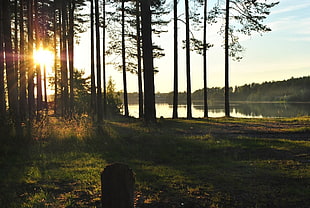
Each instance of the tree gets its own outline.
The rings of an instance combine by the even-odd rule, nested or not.
[[[97,77],[97,116],[98,122],[101,122],[103,118],[102,100],[102,96],[101,77],[101,71],[100,44],[100,33],[99,28],[100,24],[99,19],[99,5],[97,0],[95,0],[95,22],[96,44],[96,59]]]
[[[36,97],[37,105],[37,119],[41,118],[40,117],[40,111],[42,108],[42,99],[43,101],[42,92],[42,81],[41,68],[40,64],[36,63],[35,69],[36,75],[36,82],[37,88],[36,86],[37,92],[37,99]],[[38,0],[35,0],[34,3],[34,14],[35,18],[34,20],[35,38],[35,42],[36,50],[38,51],[40,48],[41,37],[39,25],[39,19],[38,4]]]
[[[123,81],[124,99],[124,112],[126,117],[130,116],[129,115],[128,104],[127,85],[126,67],[126,63],[125,38],[125,0],[123,0],[121,1],[122,5],[121,9],[122,15],[122,51],[122,65],[123,77]]]
[[[28,73],[28,107],[29,119],[32,120],[35,114],[35,107],[34,88],[34,66],[32,58],[33,56],[33,45],[34,41],[33,36],[33,0],[28,0],[27,8],[28,12],[27,17],[28,22],[27,20],[28,29],[27,27],[28,37],[28,51],[27,55],[28,55],[27,61]]]
[[[229,53],[228,55],[229,51],[229,22],[230,16],[229,18],[230,4],[230,0],[226,0],[226,7],[225,26],[225,116],[228,117],[230,116],[230,112],[229,95]]]
[[[68,34],[68,54],[69,66],[69,70],[70,78],[69,76],[70,82],[70,99],[69,111],[70,117],[72,116],[74,107],[74,94],[73,85],[74,67],[74,16],[75,4],[75,0],[70,0],[69,3],[69,22],[68,27],[69,25]]]
[[[207,84],[207,45],[207,7],[207,0],[204,0],[203,24],[203,68],[204,86],[204,98],[203,96],[204,104],[204,117],[208,117],[208,101]]]
[[[103,16],[103,21],[102,28],[103,38],[102,42],[103,54],[102,59],[103,68],[102,72],[103,76],[103,114],[106,118],[107,112],[107,99],[106,74],[106,2],[107,1],[103,0],[103,12],[102,10]]]
[[[113,82],[112,77],[110,77],[107,84],[107,112],[109,112],[109,113],[108,117],[112,117],[118,115],[120,115],[122,107],[122,103],[120,98],[120,94],[116,92],[114,80]]]
[[[139,100],[139,118],[142,118],[144,114],[143,101],[142,76],[141,54],[141,32],[140,13],[140,5],[139,0],[136,0],[136,30],[137,54],[137,66],[138,82]]]
[[[243,58],[238,54],[245,49],[240,45],[238,36],[234,33],[244,34],[250,36],[253,32],[262,33],[271,31],[270,28],[263,24],[263,22],[267,17],[270,13],[270,9],[278,4],[280,2],[267,3],[267,0],[262,1],[258,0],[225,0],[225,9],[220,9],[220,5],[216,5],[211,12],[211,16],[214,18],[218,18],[225,19],[224,29],[221,29],[220,33],[224,33],[225,45],[224,43],[225,53],[225,116],[229,117],[230,115],[229,93],[230,89],[229,84],[229,55],[235,60],[239,61]],[[234,25],[238,23],[238,26]],[[233,21],[234,24],[230,23]]]
[[[0,126],[2,126],[5,124],[6,110],[5,87],[4,84],[4,50],[3,27],[3,7],[2,0],[0,2]]]
[[[186,68],[187,86],[187,119],[191,119],[192,117],[192,111],[191,107],[192,103],[191,96],[191,75],[190,56],[190,40],[189,15],[189,4],[188,0],[185,0],[185,14],[186,32],[185,30],[186,36]]]
[[[94,0],[89,0],[91,1],[90,14],[90,22],[91,34],[90,32],[91,38],[90,42],[91,46],[91,49],[90,47],[91,53],[91,104],[90,106],[93,112],[91,113],[95,113],[96,111],[96,93],[95,76],[95,62],[94,43],[94,25],[95,27],[94,20]]]
[[[144,103],[145,111],[144,118],[146,123],[151,123],[156,121],[155,100],[154,74],[153,56],[152,49],[152,40],[151,17],[151,9],[150,11],[151,1],[149,0],[143,0],[139,3],[141,3],[142,31],[142,39],[143,57],[144,79]]]
[[[174,91],[173,98],[173,118],[178,118],[178,0],[174,0],[174,88],[173,93]]]
[[[25,57],[25,40],[24,21],[24,0],[20,0],[20,8],[19,12],[20,20],[19,18],[20,42],[20,46],[19,63],[20,83],[20,112],[21,120],[24,121],[26,120],[27,104],[27,96],[26,92],[27,88],[26,79],[26,65],[24,64],[26,60]]]
[[[11,24],[11,20],[10,1],[8,0],[3,0],[1,5],[2,9],[3,21],[2,26],[3,24],[3,33],[5,60],[6,75],[7,79],[8,97],[9,110],[15,125],[17,128],[20,124],[19,117],[18,93],[18,73],[14,65],[14,61],[12,43]]]

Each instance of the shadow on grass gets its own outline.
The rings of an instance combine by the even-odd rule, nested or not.
[[[215,126],[205,121],[192,122],[188,121],[164,121],[155,126],[149,127],[143,127],[139,124],[110,123],[110,128],[119,134],[109,141],[104,141],[103,145],[98,145],[96,150],[107,162],[123,162],[128,164],[136,171],[137,183],[137,191],[139,195],[137,202],[137,207],[271,207],[309,207],[305,201],[309,192],[309,187],[305,186],[309,181],[309,174],[305,172],[309,169],[309,163],[298,156],[308,153],[309,143],[296,142],[285,139],[263,138],[248,137],[243,134],[222,135],[206,133]]]
[[[254,135],[255,126],[262,125],[261,121],[250,122],[231,119],[226,120],[214,119],[204,120],[161,120],[158,124],[151,126],[145,126],[137,120],[108,121],[98,128],[82,122],[72,125],[55,122],[48,125],[44,134],[28,145],[17,145],[13,142],[9,145],[1,145],[0,174],[0,207],[100,207],[100,173],[108,163],[121,162],[128,164],[136,174],[136,207],[293,207],[310,207],[308,200],[310,187],[304,184],[310,184],[309,161],[309,141],[303,141],[294,139],[296,135],[283,137],[261,137],[259,127]],[[249,129],[253,131],[251,135],[244,132]]]

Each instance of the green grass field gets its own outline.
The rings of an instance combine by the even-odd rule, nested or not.
[[[93,125],[86,116],[72,122],[52,117],[48,117],[43,121],[34,126],[32,141],[26,144],[1,135],[0,156],[0,207],[100,207],[100,173],[106,165],[115,162],[126,163],[134,170],[136,178],[136,207],[186,207],[190,208],[201,207],[310,207],[310,117],[283,119],[261,119],[217,118],[190,120],[182,120],[160,119],[157,124],[146,126],[138,119],[124,119],[106,122],[100,126]]]

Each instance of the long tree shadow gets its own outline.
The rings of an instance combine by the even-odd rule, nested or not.
[[[286,174],[285,168],[295,168],[297,173],[305,171],[307,165],[298,160],[296,155],[305,154],[308,148],[303,144],[293,144],[289,142],[248,137],[237,135],[220,136],[211,134],[196,134],[192,129],[205,129],[208,124],[204,122],[190,125],[183,122],[178,123],[167,121],[151,128],[143,128],[139,125],[127,125],[112,123],[110,127],[120,134],[112,140],[106,141],[103,146],[98,145],[97,151],[101,152],[103,158],[109,162],[123,162],[129,164],[136,172],[138,181],[139,203],[138,207],[210,207],[214,206],[225,207],[251,207],[268,205],[278,207],[284,205],[288,207],[298,205],[302,207],[307,207],[299,199],[305,199],[305,194],[293,192],[297,186],[306,192],[307,188],[302,185],[310,178],[299,178]],[[291,161],[292,164],[282,164]]]
[[[28,146],[12,147],[1,155],[0,190],[1,194],[0,207],[25,207],[29,206],[42,207],[48,206],[57,207],[100,207],[100,173],[108,163],[121,162],[128,164],[136,174],[136,207],[310,207],[306,199],[310,189],[303,184],[309,184],[309,158],[307,141],[297,141],[293,139],[277,137],[268,138],[249,136],[242,129],[254,128],[253,124],[245,124],[245,128],[239,128],[239,133],[230,133],[236,131],[237,127],[232,124],[228,125],[223,130],[225,123],[213,119],[188,121],[180,120],[160,120],[157,125],[146,126],[136,120],[116,121],[106,121],[99,130],[95,127],[82,137],[66,132],[65,136],[58,138],[52,135],[34,141]],[[79,132],[74,127],[73,132]],[[2,151],[6,148],[2,145]],[[242,122],[236,125],[241,126]]]

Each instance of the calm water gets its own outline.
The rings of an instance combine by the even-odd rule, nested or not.
[[[231,116],[236,117],[287,117],[306,116],[310,116],[310,103],[231,103]],[[172,118],[172,106],[167,103],[156,104],[156,117]],[[209,105],[209,112],[208,110],[209,117],[221,117],[225,115],[224,110],[224,104],[215,104]],[[192,115],[196,118],[203,117],[203,106],[201,102],[194,102],[192,106]],[[129,105],[129,111],[130,115],[134,117],[138,117],[138,104]],[[178,113],[179,117],[186,117],[187,111],[186,105],[179,105],[178,109]]]

